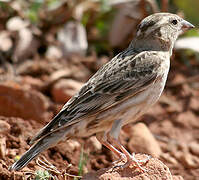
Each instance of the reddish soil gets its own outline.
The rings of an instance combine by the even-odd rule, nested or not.
[[[198,71],[199,65],[192,63],[190,68],[175,60],[173,61],[166,88],[163,95],[160,100],[155,106],[151,108],[149,112],[140,119],[139,122],[144,122],[149,128],[159,145],[161,149],[158,159],[162,161],[170,170],[172,175],[177,175],[181,176],[186,180],[194,180],[199,179],[199,90]],[[52,69],[52,62],[43,60],[40,64],[35,64],[33,68],[26,71],[21,69],[20,79],[8,80],[12,85],[13,81],[21,86],[17,89],[27,89],[27,91],[33,90],[42,94],[45,98],[41,98],[49,104],[44,107],[45,114],[31,117],[22,115],[21,109],[18,119],[16,116],[18,111],[12,112],[12,108],[6,111],[0,111],[0,127],[0,179],[22,179],[22,177],[33,178],[36,169],[41,169],[34,160],[20,172],[9,172],[8,168],[14,161],[17,155],[22,155],[29,147],[28,143],[35,134],[52,116],[56,114],[63,104],[55,102],[56,98],[52,97],[51,91],[54,85],[59,78],[51,80],[53,72],[57,69]],[[43,153],[46,159],[55,166],[61,173],[51,172],[55,176],[62,180],[62,176],[65,172],[71,175],[78,175],[78,167],[80,156],[82,149],[87,157],[86,163],[83,168],[84,174],[88,172],[110,167],[115,158],[108,149],[101,147],[95,139],[91,138],[79,139],[61,143],[55,147],[49,149]],[[71,68],[76,66],[71,65],[70,68],[72,72],[67,78],[78,80],[85,82],[89,77],[98,67],[101,61],[95,59],[91,62],[91,56],[90,59],[81,61],[81,66],[77,65],[80,62],[74,61],[81,72],[84,71],[86,75],[84,77]],[[130,152],[145,153],[140,147],[138,151],[130,145],[132,135],[131,130],[134,124],[130,124],[123,128],[121,135],[121,141]],[[36,111],[36,106],[27,105],[23,107],[24,111],[34,108],[33,112],[37,112],[41,113],[41,111]],[[4,104],[7,108],[8,99],[4,99],[0,105],[3,109]],[[62,66],[69,67],[61,61],[59,62]],[[17,109],[17,101],[13,108]],[[66,180],[74,178],[67,176]],[[97,62],[94,69],[93,62]],[[143,142],[136,142],[138,145]],[[88,68],[81,68],[83,66]]]

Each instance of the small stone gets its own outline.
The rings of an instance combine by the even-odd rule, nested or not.
[[[58,36],[58,40],[62,45],[62,50],[64,55],[67,56],[74,54],[84,55],[85,54],[88,47],[87,37],[85,27],[80,23],[76,21],[69,21],[71,22],[67,22],[58,33],[57,36]]]
[[[26,119],[32,119],[37,120],[40,122],[45,122],[46,119],[50,118],[50,114],[47,111],[47,110],[49,106],[49,102],[45,96],[41,93],[37,91],[30,88],[30,86],[26,86],[21,84],[9,81],[10,82],[6,81],[6,82],[0,84],[0,94],[3,94],[3,96],[0,96],[0,106],[1,108],[0,115],[8,117],[14,116],[12,117],[20,117]]]
[[[7,22],[6,27],[8,30],[13,31],[18,31],[22,29],[23,29],[29,25],[29,22],[24,20],[20,17],[18,16],[17,16],[10,18]]]
[[[62,79],[60,80],[56,83],[54,85],[51,90],[51,93],[55,102],[60,103],[66,103],[74,94],[78,92],[83,85],[84,84],[77,81],[70,79]]]
[[[0,120],[0,133],[2,134],[3,133],[7,133],[10,129],[10,125],[6,122],[2,120]]]
[[[68,68],[63,68],[65,69],[58,70],[52,73],[49,78],[49,82],[53,82],[57,81],[62,78],[65,77],[63,78],[70,77],[72,73],[70,69]]]
[[[71,139],[67,141],[68,145],[70,148],[71,152],[75,151],[77,149],[81,146],[79,142],[75,140],[71,140]]]
[[[183,180],[185,179],[181,176],[175,176],[177,175],[173,176],[173,180]]]
[[[18,152],[18,150],[16,149],[8,149],[8,155],[13,158],[17,156]]]
[[[175,120],[180,126],[188,128],[199,128],[198,118],[193,112],[189,111],[184,111],[186,112],[181,112],[177,117]]]
[[[6,153],[6,137],[0,137],[0,158],[4,159],[3,158],[5,157]]]
[[[102,145],[97,139],[95,136],[93,136],[89,138],[89,141],[93,146],[95,150],[101,150],[102,149]]]
[[[160,147],[158,143],[150,131],[145,124],[141,123],[139,123],[132,127],[131,131],[131,135],[130,140],[128,144],[128,146],[131,152],[140,152],[144,153],[149,154],[155,157],[159,157],[162,152]]]
[[[199,100],[199,97],[196,97],[194,96],[190,98],[189,106],[191,110],[192,109],[196,111],[198,111],[199,107],[199,102],[198,104]]]
[[[13,56],[14,60],[17,61],[23,59],[25,59],[29,57],[35,53],[36,53],[37,45],[36,40],[33,41],[34,37],[31,30],[28,28],[22,28],[24,29],[20,29],[18,33],[18,40],[15,46],[15,48]]]
[[[176,159],[184,165],[184,167],[189,168],[195,168],[199,167],[199,158],[190,154],[189,152],[179,152],[175,154]]]
[[[43,83],[40,79],[29,76],[24,76],[22,77],[20,82],[25,85],[30,85],[30,87],[34,89],[39,90],[42,88],[43,84]]]
[[[193,154],[197,156],[199,156],[199,143],[193,142],[192,142],[188,145],[191,152]]]
[[[58,47],[54,46],[49,46],[45,55],[48,59],[58,59],[62,57],[63,56],[62,52]]]
[[[162,153],[161,156],[164,160],[172,164],[173,165],[177,165],[178,164],[177,160],[170,155],[171,154],[166,153]]]
[[[10,50],[13,45],[11,38],[9,33],[5,31],[1,31],[3,32],[0,32],[0,50],[5,52],[9,50]]]

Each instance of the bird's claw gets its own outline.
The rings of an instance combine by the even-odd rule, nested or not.
[[[115,165],[118,164],[120,162],[124,162],[122,161],[126,162],[127,160],[127,158],[125,154],[121,153],[120,156],[121,157],[117,160],[113,162],[114,167],[115,166],[117,166],[119,165]]]
[[[140,160],[136,159],[135,157],[135,153],[133,153],[130,158],[131,159],[128,159],[126,163],[122,165],[113,165],[115,166],[112,168],[112,172],[113,171],[117,168],[123,169],[129,166],[134,165],[132,166],[138,168],[143,172],[147,172],[148,170],[142,167],[142,165],[147,163],[151,158],[151,156],[147,155],[146,154],[147,158],[146,159]],[[124,157],[126,161],[127,157],[123,154],[123,158],[122,156],[118,161],[115,161],[114,164],[118,163],[116,162],[124,161]]]
[[[136,168],[137,167],[144,172],[148,171],[148,170],[140,166],[147,163],[151,158],[151,156],[149,155],[144,155],[148,157],[142,160],[140,160],[136,159],[135,154],[134,152],[131,156],[130,162],[125,163],[128,165],[129,165],[133,164]]]
[[[131,155],[132,159],[133,160],[139,163],[143,163],[144,164],[148,162],[152,157],[149,155],[143,154],[148,158],[142,159],[144,160],[139,160],[135,158],[135,153],[132,153],[132,157]]]

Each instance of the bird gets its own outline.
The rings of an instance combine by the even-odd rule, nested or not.
[[[138,118],[145,113],[151,106],[157,102],[164,89],[170,66],[170,59],[175,42],[179,35],[194,27],[192,24],[175,14],[162,12],[153,14],[148,16],[141,21],[137,28],[134,38],[126,49],[119,53],[97,71],[83,86],[63,107],[60,111],[46,126],[41,129],[31,142],[32,146],[20,159],[10,166],[9,170],[19,170],[26,166],[30,161],[38,156],[42,152],[50,147],[55,146],[59,141],[74,138],[89,137],[95,135],[99,142],[109,149],[120,159],[125,159],[124,167],[131,164],[141,169],[141,162],[135,158],[134,154],[129,153],[119,141],[119,136],[121,128],[125,125],[131,123],[135,123]]]

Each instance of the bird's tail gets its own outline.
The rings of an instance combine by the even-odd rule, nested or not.
[[[26,166],[30,161],[37,157],[37,155],[43,151],[56,144],[57,143],[67,135],[70,128],[71,127],[65,127],[61,129],[59,129],[57,130],[48,134],[42,138],[26,152],[23,156],[10,167],[9,170],[19,170]]]

